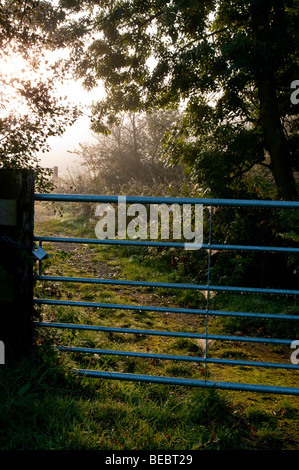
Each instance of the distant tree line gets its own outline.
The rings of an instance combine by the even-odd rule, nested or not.
[[[177,116],[177,112],[161,110],[148,114],[124,113],[118,122],[111,125],[110,133],[95,134],[95,143],[82,143],[73,153],[79,156],[78,163],[81,165],[68,170],[68,176],[63,179],[65,184],[63,189],[74,191],[78,193],[101,194],[140,194],[146,192],[147,195],[155,195],[159,193],[176,195],[181,192],[185,183],[190,183],[190,179],[184,169],[183,165],[167,165],[161,155],[161,148],[164,135],[171,126]]]

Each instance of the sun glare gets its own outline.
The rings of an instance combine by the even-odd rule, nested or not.
[[[46,75],[46,68],[40,64],[39,66],[32,61],[26,61],[21,55],[13,54],[13,53],[0,58],[0,73],[1,81],[0,104],[1,107],[0,112],[2,117],[16,111],[20,114],[28,113],[28,108],[25,100],[20,93],[25,83],[29,83],[33,86],[39,82]]]
[[[45,82],[53,77],[53,65],[58,59],[57,54],[49,53],[40,59],[27,61],[19,55],[13,54],[0,58],[0,74],[1,80],[0,103],[0,116],[8,115],[12,112],[16,111],[20,114],[28,113],[28,107],[25,99],[21,96],[20,91],[25,83],[30,83],[32,87],[43,81]],[[54,85],[53,92],[57,98],[61,98],[69,103],[87,107],[91,104],[92,100],[100,100],[104,95],[104,88],[100,85],[88,92],[84,89],[81,83],[64,74],[54,80]]]

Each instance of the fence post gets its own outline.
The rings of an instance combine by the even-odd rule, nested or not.
[[[33,340],[32,334],[33,330],[32,316],[33,312],[33,258],[32,254],[33,244],[34,214],[34,170],[9,169],[0,170],[0,341],[4,344],[5,356],[5,363],[10,364],[14,363],[23,357],[29,354],[32,348]]]

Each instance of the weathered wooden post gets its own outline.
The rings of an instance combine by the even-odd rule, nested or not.
[[[6,364],[12,364],[24,356],[28,355],[32,348],[33,339],[32,335],[33,325],[32,321],[33,307],[33,258],[32,254],[33,246],[34,212],[34,174],[32,170],[9,169],[0,171],[0,342],[4,348]]]

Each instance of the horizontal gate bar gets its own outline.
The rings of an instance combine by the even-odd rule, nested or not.
[[[290,345],[294,340],[266,338],[249,337],[233,336],[228,336],[208,334],[190,333],[180,332],[160,331],[150,330],[134,329],[118,328],[87,325],[66,324],[51,322],[34,322],[35,326],[45,327],[78,329],[98,331],[109,332],[113,332],[133,334],[140,334],[162,336],[193,338],[210,340],[210,339],[214,340],[244,342],[279,344]]]
[[[37,276],[36,280],[44,281],[67,282],[89,283],[102,284],[123,285],[143,287],[171,288],[200,290],[207,291],[235,292],[239,293],[243,292],[254,293],[278,294],[293,295],[299,295],[299,290],[278,289],[256,288],[237,287],[223,286],[187,284],[171,283],[148,282],[140,281],[112,280],[92,278],[79,278],[71,277],[49,276]],[[293,316],[289,316],[289,319],[299,319],[299,317]],[[283,314],[281,317],[286,318]]]
[[[153,383],[159,383],[171,385],[188,386],[195,387],[214,388],[226,390],[271,393],[276,394],[299,395],[299,388],[261,385],[237,383],[223,382],[216,382],[201,380],[184,379],[173,377],[153,376],[137,374],[120,373],[92,370],[76,369],[74,372],[78,375],[87,377],[96,378],[142,382]]]
[[[60,305],[69,306],[98,308],[102,308],[144,311],[148,311],[165,313],[188,314],[201,315],[241,317],[242,316],[253,316],[256,318],[264,314],[253,314],[242,312],[234,312],[213,310],[189,309],[185,309],[166,307],[144,306],[132,305],[120,304],[116,304],[74,301],[62,300],[40,299],[38,298],[33,300],[35,304],[52,305]],[[271,315],[275,317],[275,313]]]
[[[239,365],[251,367],[260,367],[271,368],[288,369],[299,370],[299,365],[278,363],[274,363],[255,361],[234,360],[224,359],[209,358],[193,356],[168,355],[164,354],[148,353],[113,350],[107,350],[95,348],[74,347],[64,346],[56,346],[55,349],[64,352],[75,352],[92,354],[109,355],[132,357],[151,359],[155,359],[177,361],[191,362],[230,365]]]
[[[116,196],[94,195],[49,194],[45,194],[35,193],[35,201],[45,201],[76,202],[105,202],[118,203],[119,201],[124,202],[124,200],[129,204],[133,203],[154,204],[200,204],[206,206],[219,206],[242,207],[275,208],[284,209],[299,209],[299,202],[293,201],[281,201],[259,200],[222,199],[192,198],[159,197],[133,196]]]
[[[79,238],[63,237],[57,237],[35,236],[33,241],[42,242],[69,243],[96,244],[101,245],[146,246],[155,247],[166,247],[185,248],[186,243],[182,242],[166,242],[139,240],[128,240],[106,239]],[[299,248],[291,247],[251,246],[245,245],[232,245],[210,244],[199,244],[198,248],[218,251],[222,250],[233,251],[231,250],[241,251],[276,252],[280,252],[299,253]],[[195,249],[196,244],[191,244]]]

